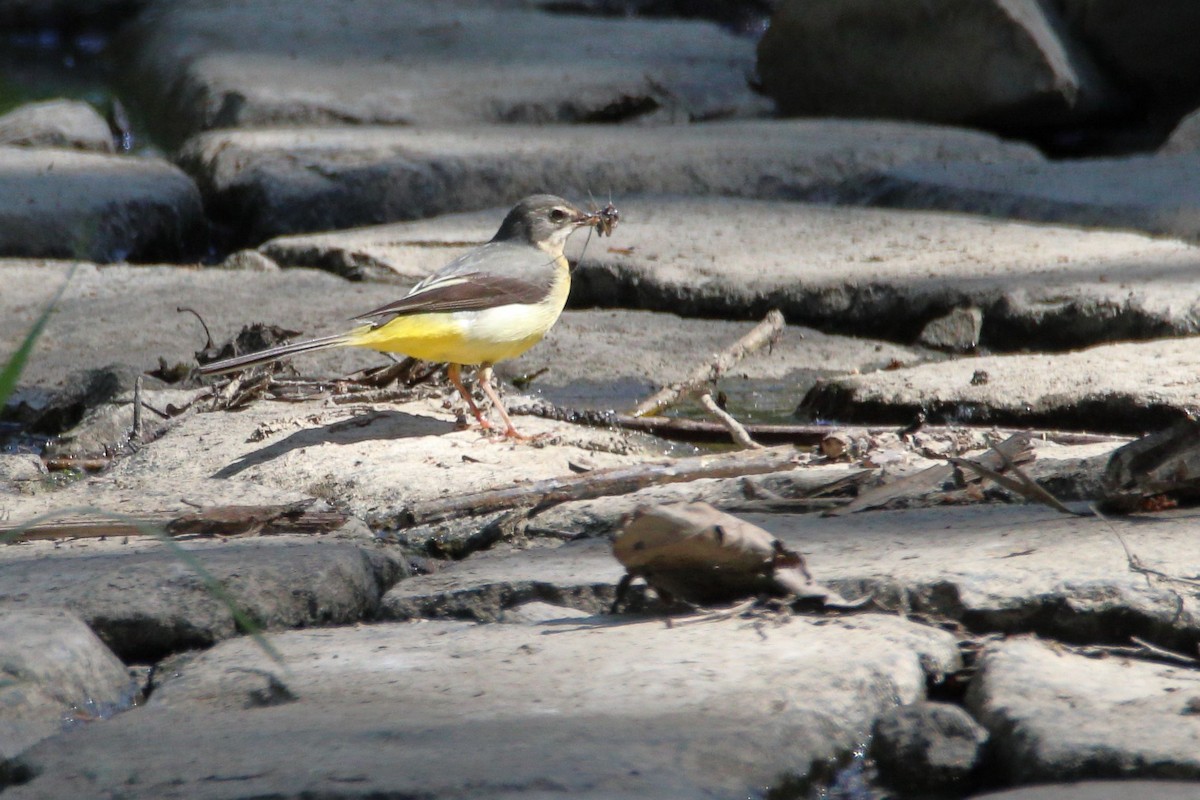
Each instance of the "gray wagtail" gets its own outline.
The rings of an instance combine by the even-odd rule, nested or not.
[[[355,318],[364,323],[346,332],[297,342],[201,366],[200,374],[213,374],[247,368],[294,354],[345,346],[359,346],[435,362],[449,362],[448,375],[483,429],[491,428],[461,380],[462,365],[479,365],[477,380],[503,420],[507,437],[520,438],[492,384],[492,365],[520,355],[540,341],[559,318],[571,288],[569,266],[563,251],[567,239],[577,228],[594,225],[603,233],[610,233],[619,216],[611,206],[600,212],[586,213],[559,197],[543,194],[526,197],[510,210],[492,240],[441,268],[414,286],[405,297]]]

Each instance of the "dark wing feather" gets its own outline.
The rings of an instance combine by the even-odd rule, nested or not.
[[[478,310],[512,304],[533,304],[545,299],[553,286],[557,269],[556,263],[550,256],[532,247],[492,242],[462,256],[418,283],[405,297],[356,317],[361,320],[374,320],[377,326],[397,316],[420,313]]]

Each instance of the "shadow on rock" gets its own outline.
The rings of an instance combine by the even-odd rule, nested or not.
[[[213,474],[213,478],[229,478],[249,468],[266,462],[298,449],[326,444],[352,444],[370,440],[402,439],[444,434],[456,430],[455,425],[444,421],[397,411],[376,411],[319,427],[301,430],[277,442],[247,454]]]

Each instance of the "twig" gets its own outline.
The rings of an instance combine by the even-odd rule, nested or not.
[[[649,486],[714,478],[727,478],[789,470],[797,465],[797,453],[793,447],[774,448],[690,457],[666,463],[633,465],[538,481],[520,486],[463,494],[420,503],[372,518],[368,522],[375,528],[401,529],[466,516],[478,515],[523,506],[531,506],[534,514],[560,503],[630,493]]]
[[[951,464],[938,464],[889,483],[876,486],[865,491],[852,501],[840,508],[825,512],[825,516],[839,516],[885,505],[895,498],[915,493],[930,491],[940,486],[954,476]],[[973,465],[996,469],[1003,467],[1005,457],[1015,461],[1028,461],[1034,457],[1027,433],[1018,433],[995,445],[983,453]],[[1004,451],[1004,456],[999,455],[1000,451]]]
[[[1016,478],[998,472],[986,466],[967,459],[949,456],[948,461],[956,466],[971,470],[1005,488],[1031,500],[1042,503],[1055,510],[1068,515],[1085,517],[1093,515],[1091,511],[1077,511],[1070,509],[1050,493],[1030,479],[1026,473],[1005,457],[1007,469],[1020,477]]]
[[[53,520],[26,527],[27,523],[12,524],[0,528],[0,536],[18,530],[22,531],[11,542],[77,538],[94,538],[147,535],[147,530],[160,527],[172,536],[233,536],[257,534],[318,534],[335,530],[345,524],[348,515],[338,512],[308,511],[311,500],[291,504],[254,506],[240,505],[205,507],[196,512],[181,515],[162,513],[115,518],[99,518],[91,517]]]
[[[729,434],[725,426],[711,421],[658,416],[635,417],[630,415],[560,408],[543,402],[509,408],[510,414],[533,416],[592,427],[617,428],[647,433],[671,440],[704,441],[724,441]],[[756,442],[782,445],[815,446],[832,433],[842,433],[852,438],[896,434],[897,426],[839,426],[811,424],[763,424],[749,423],[742,425]],[[1060,431],[1039,431],[1032,435],[1037,439],[1063,445],[1079,445],[1129,442],[1131,437]],[[927,425],[922,428],[922,433],[934,435],[975,431],[1009,435],[1020,432],[1014,429],[959,425],[955,426]]]
[[[701,406],[727,428],[735,443],[744,448],[751,449],[760,449],[764,447],[754,441],[741,423],[717,404],[710,392],[705,391],[699,395],[698,400]]]
[[[1130,636],[1130,640],[1141,648],[1153,655],[1157,656],[1163,659],[1195,666],[1198,660],[1197,658],[1166,649],[1140,638],[1135,636]]]
[[[708,363],[702,365],[682,382],[665,387],[654,395],[641,403],[632,413],[633,418],[656,414],[687,396],[696,392],[714,380],[747,355],[777,341],[784,328],[784,318],[779,310],[771,310],[757,326],[731,346],[718,354]]]
[[[139,374],[135,380],[133,399],[133,416],[132,427],[130,435],[130,442],[135,445],[141,443],[143,434],[142,395],[143,390],[144,376]]]

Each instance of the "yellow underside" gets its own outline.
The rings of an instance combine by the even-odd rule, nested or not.
[[[377,328],[364,327],[348,333],[346,344],[365,347],[384,352],[403,354],[424,360],[468,365],[491,364],[519,356],[538,342],[555,323],[563,310],[570,289],[570,278],[566,260],[559,257],[556,279],[548,296],[537,304],[511,304],[478,311],[441,312],[400,316]]]
[[[529,309],[524,313],[510,313],[506,315],[495,315],[490,312],[468,312],[403,315],[376,329],[365,328],[350,333],[347,344],[370,348],[378,351],[401,354],[429,361],[473,365],[498,362],[518,356],[540,341],[553,322],[545,325],[536,306],[508,306],[509,309]],[[494,319],[480,318],[486,314]]]

